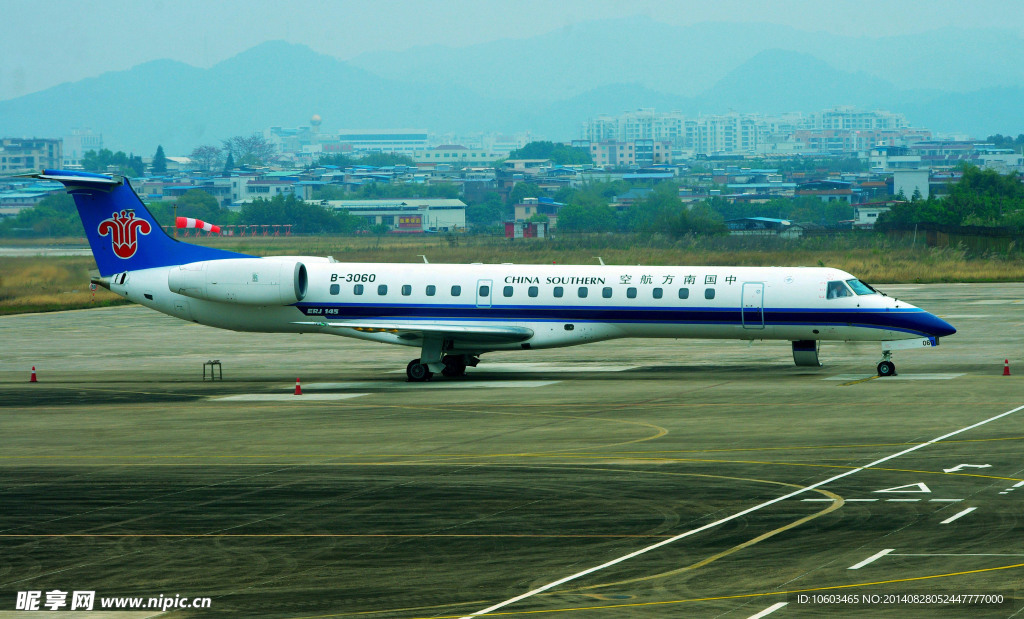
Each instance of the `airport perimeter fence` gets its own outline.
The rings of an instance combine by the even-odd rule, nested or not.
[[[998,255],[1009,255],[1019,253],[1024,245],[1024,232],[1016,228],[1004,227],[962,226],[928,225],[910,229],[887,230],[886,237],[900,244],[942,248],[947,247],[962,248],[969,256]]]

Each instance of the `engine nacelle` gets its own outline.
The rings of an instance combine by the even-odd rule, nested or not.
[[[283,260],[256,258],[241,258],[198,262],[172,267],[168,274],[168,288],[173,292],[194,298],[212,301],[253,305],[290,305],[303,299],[307,293],[308,277],[305,265],[295,259]]]

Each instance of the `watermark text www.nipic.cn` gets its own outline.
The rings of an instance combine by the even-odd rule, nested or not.
[[[18,591],[15,610],[26,611],[39,611],[48,610],[52,611],[79,610],[85,611],[100,610],[125,610],[130,609],[167,611],[173,609],[207,609],[211,607],[211,599],[198,597],[194,598],[179,595],[167,596],[162,594],[155,597],[142,596],[136,597],[96,597],[95,591],[67,591],[56,589],[49,591]]]

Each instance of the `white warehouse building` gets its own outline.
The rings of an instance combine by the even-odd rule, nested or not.
[[[458,199],[433,199],[407,198],[405,199],[358,200],[326,200],[322,204],[334,209],[347,211],[354,216],[366,218],[370,225],[386,224],[397,232],[436,232],[461,230],[466,228],[466,204]]]

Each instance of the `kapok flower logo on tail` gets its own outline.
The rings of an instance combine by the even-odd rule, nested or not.
[[[135,219],[135,212],[128,209],[112,213],[112,217],[100,222],[97,230],[100,236],[112,235],[112,249],[119,258],[128,259],[135,255],[137,248],[137,234],[148,235],[152,228],[148,221],[141,219]]]

